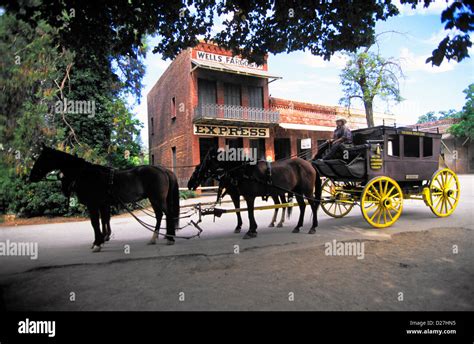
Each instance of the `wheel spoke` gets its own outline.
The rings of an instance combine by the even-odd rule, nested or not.
[[[368,196],[369,195],[376,200],[378,200],[381,198],[377,196],[376,196],[369,191],[367,191]]]
[[[375,212],[374,212],[370,218],[371,221],[373,221],[373,220],[378,213],[380,209],[378,206]]]
[[[435,202],[437,203],[433,203],[436,210],[437,209],[438,211],[438,207],[442,199],[442,196],[440,196]]]
[[[389,185],[389,181],[386,181],[384,189],[384,196],[387,196],[387,192]]]
[[[372,210],[377,207],[378,207],[378,204],[374,203],[373,202],[371,206],[367,208],[368,207],[364,207],[367,212],[368,212]]]
[[[393,185],[386,195],[386,197],[391,197],[391,193],[394,192],[392,191],[396,189],[395,185],[394,187]]]
[[[382,208],[379,213],[378,217],[377,218],[377,223],[381,224],[379,223],[381,223],[380,218],[381,220],[381,216],[383,212],[383,208]]]
[[[378,190],[373,186],[375,185],[371,185],[370,190],[371,190],[375,191],[373,192],[378,196],[374,198],[379,199],[381,198],[380,192],[379,194]]]
[[[393,221],[393,217],[391,213],[392,208],[390,206],[388,209],[387,207],[387,212],[389,216],[391,221]]]
[[[449,196],[448,198],[447,196],[446,201],[449,205],[450,210],[452,207],[453,209],[453,202],[452,204],[449,198]]]

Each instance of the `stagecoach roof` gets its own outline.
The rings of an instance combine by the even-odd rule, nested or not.
[[[400,127],[380,125],[381,126],[374,126],[374,127],[358,129],[353,131],[354,134],[361,134],[367,136],[373,135],[375,136],[380,135],[386,132],[393,134],[396,133],[402,134],[404,132],[421,133],[425,136],[439,138],[441,138],[442,134],[428,131],[417,130],[416,128],[408,127]]]
[[[236,74],[269,79],[281,79],[282,77],[277,76],[269,74],[268,71],[257,69],[246,68],[237,66],[233,66],[213,61],[204,61],[200,60],[192,59],[192,64],[199,68],[201,68]]]

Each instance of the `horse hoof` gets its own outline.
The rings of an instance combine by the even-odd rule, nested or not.
[[[106,242],[109,241],[110,241],[110,236],[106,236],[104,239]]]
[[[316,229],[315,228],[311,228],[308,233],[309,234],[315,234],[316,233]]]
[[[239,228],[235,228],[234,231],[234,233],[240,233],[241,231],[241,229]]]
[[[274,223],[270,223],[268,227],[273,228],[271,227],[275,227]]]
[[[151,240],[146,244],[149,245],[155,245],[156,244],[156,240]]]
[[[300,231],[300,229],[298,228],[294,228],[292,231],[292,233],[299,233]]]
[[[94,243],[93,243],[90,248],[90,249],[94,249],[95,245]]]
[[[174,242],[176,241],[172,240],[167,239],[166,245],[173,245],[176,243]]]
[[[255,232],[248,232],[244,235],[243,239],[248,239],[255,238],[257,237],[257,233]]]
[[[94,245],[92,249],[92,252],[95,253],[102,251],[101,250],[101,246]]]
[[[278,223],[277,227],[279,228],[283,227],[283,223]]]

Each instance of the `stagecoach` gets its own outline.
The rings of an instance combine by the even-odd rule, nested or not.
[[[333,218],[341,218],[347,215],[355,205],[359,205],[364,218],[372,227],[381,228],[390,226],[396,222],[402,212],[404,199],[422,200],[437,217],[445,217],[451,215],[459,202],[460,186],[458,178],[454,172],[448,168],[440,168],[440,156],[441,134],[420,131],[416,129],[384,126],[378,126],[353,131],[353,146],[346,149],[343,153],[344,159],[325,160],[319,159],[311,161],[320,174],[325,177],[322,187],[321,205],[324,212]]]

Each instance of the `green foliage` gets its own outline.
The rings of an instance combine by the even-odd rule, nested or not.
[[[166,58],[173,58],[181,51],[197,44],[199,38],[203,37],[246,57],[253,62],[262,62],[265,54],[307,50],[328,60],[337,51],[355,51],[358,47],[370,45],[374,42],[375,23],[387,19],[400,13],[392,0],[381,1],[354,0],[350,3],[343,1],[245,1],[203,0],[151,1],[108,0],[78,3],[74,0],[52,1],[39,1],[27,0],[6,2],[6,9],[17,14],[26,21],[38,14],[52,26],[61,29],[61,45],[78,53],[76,64],[84,61],[79,70],[89,65],[91,70],[98,71],[100,66],[103,70],[100,79],[107,83],[114,81],[121,84],[120,89],[139,95],[142,76],[139,66],[144,47],[143,40],[147,35],[157,34],[161,40],[152,51],[160,53]],[[473,30],[474,6],[470,0],[461,0],[452,2],[442,14],[441,19],[447,29],[455,29],[460,33],[442,40],[428,62],[438,65],[446,58],[460,61],[468,56],[468,49],[472,44],[468,33]],[[434,1],[400,0],[415,7],[420,6],[429,7]],[[115,62],[116,70],[123,70],[112,78],[114,70],[111,61]],[[215,24],[225,17],[219,29]]]
[[[6,178],[2,177],[0,180],[0,200],[6,201],[7,207],[6,212],[16,214],[21,217],[43,216],[78,215],[83,215],[85,212],[84,206],[77,203],[70,202],[68,207],[68,200],[61,192],[61,186],[59,181],[57,182],[46,181],[32,184],[21,178]]]
[[[463,91],[466,95],[466,102],[459,114],[460,122],[453,125],[449,128],[449,132],[458,137],[467,137],[474,140],[474,83],[472,83]]]
[[[440,120],[452,118],[457,118],[459,115],[457,111],[453,109],[449,109],[451,110],[443,111],[439,111],[437,115],[434,111],[431,111],[425,114],[426,115],[421,115],[418,119],[417,124],[425,123]]]
[[[184,190],[179,192],[180,196],[181,199],[185,200],[191,198],[195,198],[197,197],[197,193],[195,191],[191,190]]]
[[[66,200],[55,183],[28,184],[26,178],[33,163],[33,158],[41,142],[69,153],[75,153],[91,162],[120,168],[140,164],[142,155],[139,132],[142,125],[131,112],[124,101],[125,93],[130,92],[133,87],[141,87],[140,80],[144,72],[143,65],[137,60],[113,64],[113,54],[104,59],[103,51],[85,51],[79,46],[66,47],[62,42],[67,25],[52,27],[34,11],[32,17],[26,18],[7,12],[0,16],[0,88],[0,169],[2,177],[0,185],[0,202],[6,202],[9,211],[25,216],[66,214]],[[56,102],[66,100],[92,101],[96,107],[93,114],[57,110]],[[121,81],[115,73],[118,69],[128,78],[134,79],[134,86]],[[79,214],[84,211],[79,207],[73,206],[69,208],[69,214]],[[142,46],[141,54],[147,50]]]
[[[340,76],[344,95],[339,102],[350,108],[353,98],[358,99],[362,101],[365,107],[368,127],[374,126],[373,107],[374,98],[378,97],[383,100],[387,100],[391,99],[397,102],[404,100],[400,94],[399,80],[403,75],[400,65],[395,59],[386,59],[377,54],[370,52],[369,47],[360,52],[347,54],[348,61]]]
[[[37,12],[54,27],[62,27],[62,40],[67,48],[77,51],[75,46],[81,44],[86,52],[101,52],[98,61],[102,61],[106,58],[113,58],[119,65],[122,61],[122,57],[136,58],[140,56],[143,38],[151,34],[160,35],[160,41],[153,51],[160,53],[166,58],[172,58],[182,50],[197,44],[199,38],[203,37],[246,57],[255,62],[261,62],[266,53],[277,53],[301,50],[308,50],[327,59],[335,52],[341,50],[353,51],[359,46],[369,44],[373,39],[376,20],[384,20],[399,13],[396,6],[388,2],[357,0],[352,6],[334,1],[299,1],[295,2],[273,1],[256,1],[252,2],[212,0],[149,1],[109,0],[82,3],[78,7],[76,1],[67,0],[59,2],[40,2],[23,7],[20,14],[20,5],[14,3],[7,5],[7,10],[15,11],[26,18]],[[133,68],[126,71],[122,79],[127,88],[138,89],[140,77]],[[217,16],[225,16],[221,30],[216,30]],[[108,68],[106,64],[101,63],[103,68]]]
[[[468,49],[473,46],[468,32],[474,31],[474,2],[471,0],[460,0],[458,1],[453,1],[442,13],[441,20],[445,25],[445,30],[455,30],[456,34],[452,35],[447,35],[439,44],[437,48],[433,50],[432,55],[426,60],[426,64],[430,62],[434,65],[439,66],[443,61],[445,57],[448,61],[452,59],[459,62],[469,56]]]

